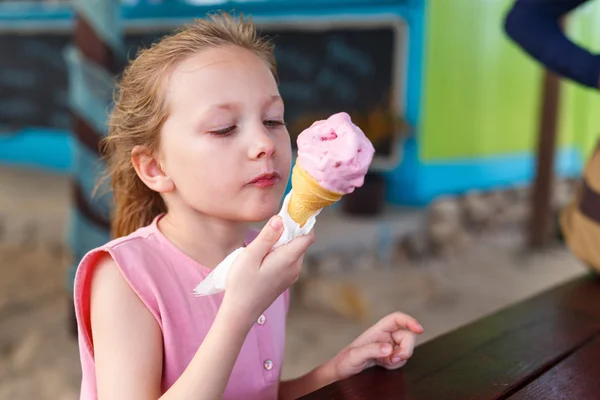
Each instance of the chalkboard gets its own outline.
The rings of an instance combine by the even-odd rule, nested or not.
[[[340,111],[349,112],[356,123],[364,130],[374,143],[380,155],[388,154],[398,112],[394,107],[392,100],[399,90],[397,76],[399,65],[405,62],[397,52],[398,30],[391,25],[369,27],[353,26],[312,29],[285,27],[271,28],[266,26],[260,31],[272,39],[275,44],[281,93],[286,105],[286,119],[294,144],[296,136],[314,121]],[[0,53],[6,55],[0,59],[0,124],[12,127],[37,126],[71,129],[67,103],[67,76],[62,50],[71,40],[68,34],[18,36],[12,34],[0,36]],[[125,40],[129,58],[133,57],[140,45],[147,47],[167,32],[127,33]]]
[[[315,120],[324,118],[336,112],[345,111],[351,115],[354,121],[365,130],[376,146],[379,154],[389,152],[389,140],[391,132],[385,130],[394,128],[388,121],[393,115],[391,99],[397,89],[394,84],[394,71],[396,52],[396,39],[395,31],[392,27],[364,28],[351,27],[317,31],[289,30],[265,31],[274,41],[280,81],[280,92],[285,102],[287,123],[293,138]]]

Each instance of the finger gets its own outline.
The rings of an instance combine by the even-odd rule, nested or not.
[[[266,257],[262,267],[268,270],[272,266],[282,266],[286,267],[290,265],[295,264],[301,259],[307,250],[314,241],[314,235],[305,235],[295,238],[290,242],[277,248]]]
[[[375,325],[379,330],[391,333],[403,329],[409,330],[415,333],[419,334],[423,332],[423,327],[418,323],[416,319],[406,314],[399,312],[395,312],[383,318]]]
[[[370,342],[389,340],[389,335],[395,331],[409,330],[415,333],[419,334],[423,332],[422,326],[412,317],[399,312],[390,314],[383,318],[357,338],[354,344],[359,345],[363,345]]]
[[[394,364],[399,362],[408,360],[412,355],[414,350],[416,339],[416,335],[412,333],[405,331],[398,331],[392,334],[394,341],[397,345],[390,357],[391,364]]]
[[[280,216],[274,216],[265,226],[260,232],[258,236],[249,244],[244,252],[245,253],[259,261],[263,260],[267,254],[268,254],[279,239],[283,231],[283,224]]]
[[[361,370],[370,366],[374,363],[374,361],[379,359],[389,357],[393,350],[393,346],[389,343],[370,343],[363,346],[355,347],[349,350],[347,355],[346,364],[349,368],[354,369]]]

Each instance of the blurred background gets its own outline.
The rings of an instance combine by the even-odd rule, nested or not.
[[[425,328],[421,343],[587,271],[562,244],[553,217],[571,198],[600,128],[600,96],[588,89],[552,77],[506,38],[502,22],[514,0],[253,0],[235,1],[167,0],[0,1],[0,399],[78,399],[80,371],[70,295],[75,267],[85,252],[109,240],[107,198],[90,195],[103,164],[98,159],[97,141],[103,135],[115,78],[140,45],[146,46],[183,23],[217,9],[247,13],[274,40],[287,122],[293,139],[313,121],[346,110],[374,143],[378,153],[363,187],[320,215],[316,228],[317,240],[306,259],[303,275],[293,291],[284,379],[301,375],[332,356],[368,326],[390,311],[400,310],[416,317]],[[594,1],[570,14],[566,28],[569,37],[593,50],[600,49],[600,2]],[[559,95],[547,88],[552,79],[560,88]],[[541,112],[548,104],[557,106],[554,113]]]

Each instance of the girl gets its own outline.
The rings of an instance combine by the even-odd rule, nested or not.
[[[248,234],[248,223],[263,221],[277,213],[291,167],[291,142],[283,120],[284,106],[278,91],[272,45],[257,36],[252,22],[222,14],[196,21],[142,52],[124,71],[104,147],[115,203],[113,234],[117,239],[88,253],[80,263],[75,280],[75,301],[83,376],[81,399],[293,399],[376,364],[392,369],[402,366],[412,354],[416,334],[423,332],[416,320],[399,313],[388,315],[331,360],[299,379],[279,383],[284,352],[285,320],[289,304],[289,290],[300,273],[303,255],[314,239],[311,233],[270,252],[282,232],[281,220],[274,216],[256,237]],[[229,271],[226,292],[206,297],[194,297],[191,290],[230,252],[242,245],[248,246]]]

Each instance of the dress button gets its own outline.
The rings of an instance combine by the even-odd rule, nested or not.
[[[263,362],[265,363],[263,365],[265,370],[270,371],[273,367],[273,361],[269,359]]]
[[[266,316],[263,314],[262,316],[261,314],[257,321],[258,324],[263,326],[266,321]]]

